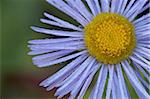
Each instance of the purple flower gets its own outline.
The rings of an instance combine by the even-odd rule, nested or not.
[[[69,99],[73,99],[77,96],[77,99],[82,99],[92,80],[97,71],[99,71],[99,75],[96,83],[88,99],[101,99],[104,93],[105,85],[106,87],[106,99],[118,99],[119,96],[122,99],[130,99],[130,95],[125,79],[124,75],[125,75],[134,89],[138,96],[142,99],[149,99],[150,97],[148,92],[150,87],[149,83],[150,79],[149,75],[150,71],[150,16],[149,12],[144,15],[139,17],[139,15],[150,7],[148,0],[85,0],[85,2],[78,0],[47,0],[47,2],[66,14],[71,17],[81,25],[77,26],[47,13],[43,14],[49,19],[41,19],[41,22],[58,27],[70,29],[68,30],[58,30],[41,28],[32,26],[31,28],[35,31],[41,33],[52,35],[58,37],[56,38],[33,40],[29,41],[28,47],[32,50],[27,54],[32,55],[38,55],[33,58],[33,64],[39,67],[47,67],[70,60],[72,61],[56,73],[42,82],[40,86],[46,87],[48,91],[56,87],[58,88],[55,94],[58,98],[60,98],[69,93],[71,93]],[[84,4],[86,3],[88,7]],[[108,78],[108,83],[106,81]]]

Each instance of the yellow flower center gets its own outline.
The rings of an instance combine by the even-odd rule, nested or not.
[[[134,31],[134,26],[124,17],[117,14],[111,13],[102,13],[98,15],[84,28],[85,36],[85,38],[84,38],[86,46],[91,56],[95,57],[97,60],[105,64],[116,64],[127,58],[128,56],[132,54],[132,52],[136,45],[136,39]]]

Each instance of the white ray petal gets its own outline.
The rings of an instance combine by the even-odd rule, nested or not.
[[[78,41],[82,40],[84,38],[59,38],[55,39],[51,38],[52,39],[45,39],[31,40],[27,42],[30,44],[47,44],[56,43],[65,42],[77,40]]]
[[[117,92],[116,89],[117,91],[115,84],[114,85],[114,81],[113,79],[112,86],[112,99],[118,99],[116,98],[117,96]]]
[[[74,70],[75,69],[77,68],[73,68],[73,69],[69,71],[60,78],[56,80],[52,83],[48,85],[47,84],[48,80],[46,83],[45,81],[45,84],[39,86],[47,87],[46,90],[49,91],[53,89],[54,88],[60,87],[57,85],[62,82],[63,80],[64,82],[64,78],[65,80],[67,76],[68,77]]]
[[[77,80],[77,77],[80,77],[83,71],[84,72],[85,69],[87,68],[87,66],[90,64],[91,61],[93,61],[93,58],[92,57],[88,57],[80,66],[78,69],[74,71],[73,73],[71,74],[69,78],[66,79],[67,80],[67,82],[63,84],[57,91],[56,93],[58,94],[61,93],[64,90],[66,90],[69,87],[69,85],[71,85],[75,81]],[[68,79],[68,80],[67,80]]]
[[[123,0],[122,7],[121,5],[120,11],[121,16],[122,15],[124,11],[127,4],[128,0]]]
[[[57,36],[65,36],[78,37],[83,37],[83,33],[81,32],[71,32],[58,30],[51,30],[43,28],[36,27],[32,26],[31,29],[35,30],[34,31],[46,34],[56,35]]]
[[[80,92],[78,97],[76,98],[78,99],[82,99],[84,95],[92,80],[95,74],[99,68],[100,67],[100,63],[99,65],[96,65],[93,69],[92,73],[90,74],[83,86]]]
[[[76,1],[72,0],[68,0],[67,2],[71,3],[73,7],[77,9],[78,12],[80,12],[80,14],[84,16],[88,21],[89,22],[91,22],[93,18],[93,16],[87,9],[81,0],[74,0]]]
[[[148,36],[150,35],[150,32],[148,31],[144,32],[136,32],[136,35],[139,40],[141,38],[139,37]]]
[[[135,72],[137,76],[142,83],[144,87],[149,88],[149,84],[145,81],[138,70],[136,66],[133,66],[136,68]]]
[[[101,0],[100,3],[101,1],[101,6],[102,12],[109,12],[110,8],[109,4],[110,4],[109,0]]]
[[[61,24],[61,26],[68,28],[70,28],[74,30],[82,31],[82,29],[68,22],[58,18],[45,12],[44,15],[45,16],[51,20],[52,20],[60,24]]]
[[[138,40],[138,43],[145,44],[146,44],[150,45],[150,41],[148,41]],[[150,36],[149,34],[148,36]]]
[[[56,50],[34,50],[32,51],[31,51],[27,54],[30,55],[35,55],[47,53],[55,51],[58,51]]]
[[[140,5],[140,7],[136,8],[135,7],[136,11],[131,13],[131,14],[128,18],[128,20],[132,22],[132,20],[133,22],[139,13],[139,11],[144,5],[144,4],[146,1],[143,3],[143,1]]]
[[[141,93],[145,98],[150,98],[150,97],[143,86],[142,85],[139,81],[133,70],[129,65],[127,61],[123,62],[122,61],[122,65],[125,71],[127,76],[128,76],[128,79],[129,77],[132,82],[131,85],[133,83],[135,86]],[[135,88],[135,90],[136,90],[136,89]]]
[[[133,63],[136,68],[138,68],[139,71],[143,73],[141,74],[143,74],[145,78],[147,78],[150,83],[150,78],[149,73],[148,73],[138,64],[134,62]],[[150,72],[150,71],[149,70],[149,72]]]
[[[140,99],[144,99],[142,98],[148,99],[146,98],[145,97],[136,86],[134,82],[132,81],[134,80],[130,80],[132,79],[127,76],[129,81],[130,81],[131,84],[137,94]]]
[[[135,62],[139,64],[144,68],[150,70],[150,66],[149,66],[140,60],[132,56],[130,56],[130,59]]]
[[[120,64],[116,65],[116,67],[118,76],[119,84],[120,88],[119,86],[121,93],[121,97],[125,98],[123,99],[128,99],[129,98],[128,93],[128,91],[126,87],[124,78],[122,72],[122,70]]]
[[[149,49],[150,49],[150,45],[138,43],[137,46],[143,47]],[[149,41],[150,39],[148,35]]]
[[[74,97],[78,94],[80,90],[87,78],[91,72],[92,67],[93,68],[96,61],[94,58],[93,59],[87,67],[80,77],[80,78],[77,82],[75,88],[72,90],[71,95]],[[95,65],[100,65],[98,64],[97,64]]]
[[[67,46],[65,47],[70,46],[79,45],[83,45],[84,43],[84,41],[79,41],[81,40],[77,41],[79,40],[75,41],[71,41],[61,42],[54,43],[40,44],[33,44],[35,45],[31,44],[33,45],[28,45],[28,47],[40,47],[38,48],[43,47],[47,47],[60,46]]]
[[[104,66],[102,65],[100,70],[98,78],[95,86],[95,90],[93,96],[95,98],[97,98],[97,96],[99,89],[100,83],[102,76],[102,74],[104,70]]]
[[[150,2],[149,2],[138,12],[141,13],[147,9],[150,8]]]
[[[59,46],[49,46],[51,47],[47,46],[42,46],[44,45],[40,46],[30,46],[30,49],[33,50],[80,50],[85,49],[85,45],[83,44],[79,45],[69,46],[57,45]]]
[[[119,0],[118,3],[118,7],[116,13],[120,14],[120,13],[123,3],[124,0]]]
[[[82,25],[84,26],[88,23],[86,19],[79,14],[78,12],[73,9],[63,1],[61,0],[56,0],[58,1],[52,0],[47,0],[47,2],[51,4],[57,8],[58,9],[70,16]]]
[[[56,82],[60,79],[66,74],[68,74],[68,72],[72,70],[77,67],[78,67],[78,65],[84,61],[87,57],[88,56],[84,54],[78,57],[67,65],[67,66],[64,67],[56,73],[42,82],[41,81],[40,86],[42,86],[46,87],[50,85],[55,82]]]
[[[123,15],[124,15],[129,11],[133,4],[136,0],[130,0],[129,4],[127,5],[124,12],[123,11]]]
[[[98,84],[100,84],[99,87],[99,91],[97,97],[102,98],[102,97],[104,90],[104,85],[105,87],[107,77],[108,71],[107,65],[104,65],[104,70],[101,80],[102,81]],[[95,99],[95,98],[94,97],[94,99]]]
[[[142,21],[136,22],[134,24],[135,27],[139,27],[145,25],[150,24],[150,17],[143,19]],[[139,17],[139,19],[140,19],[140,18]]]
[[[62,56],[60,55],[68,54],[76,50],[60,50],[62,51],[58,51],[50,53],[37,56],[36,56],[32,58],[33,62],[35,60],[41,61],[40,60],[44,59],[49,58],[53,59],[55,57]]]
[[[116,6],[118,2],[118,0],[112,0],[111,3],[110,12],[115,13],[117,9],[117,6]]]
[[[138,0],[140,1],[136,1],[135,3],[131,8],[126,14],[125,16],[128,18],[129,18],[130,21],[134,21],[132,20],[138,15],[139,11],[144,5],[147,1],[148,0]]]
[[[45,19],[40,19],[41,22],[47,24],[56,26],[60,27],[64,27],[67,28],[65,26],[61,25],[61,24],[54,21],[49,20]]]
[[[138,54],[139,53],[134,52],[132,53],[136,56],[148,65],[150,66],[150,61],[149,61]]]
[[[101,8],[100,7],[99,0],[94,0],[95,4],[96,4],[96,8],[98,12],[98,14],[101,13]]]
[[[150,18],[150,14],[149,13],[145,15],[144,15],[136,20],[134,21],[133,22],[134,25],[138,24],[140,22],[144,21],[146,19]]]
[[[76,30],[78,31],[82,31],[82,29],[77,28],[69,26],[71,27],[68,27],[67,24],[65,25],[62,24],[57,22],[46,19],[40,19],[41,22],[46,24],[60,27],[65,28]]]
[[[45,54],[38,56],[33,57],[32,60],[34,65],[41,66],[41,65],[49,63],[51,61],[57,60],[57,59],[65,56],[68,55],[74,51],[69,50],[71,51],[68,50],[64,51],[66,50],[63,51],[59,51],[48,54]]]
[[[137,45],[137,49],[139,49],[144,52],[148,54],[150,54],[150,53],[149,49],[144,47],[138,46]]]
[[[119,85],[119,82],[116,72],[114,72],[114,77],[113,75],[114,83],[114,84],[116,88],[116,95],[117,97],[121,97],[121,93],[120,88],[118,85]]]
[[[98,12],[94,3],[93,0],[85,0],[87,3],[93,15],[95,16],[99,13]]]
[[[85,53],[87,53],[87,51],[82,51],[71,55],[69,55],[65,57],[54,60],[48,62],[44,62],[39,64],[37,63],[33,63],[39,67],[45,67],[56,64],[63,62],[64,62],[73,58],[77,58],[76,57],[81,55]]]
[[[44,44],[28,45],[28,47],[32,50],[36,50],[49,49],[53,49],[51,50],[58,49],[58,50],[65,49],[72,49],[81,50],[82,48],[85,49],[85,45],[83,41],[69,41],[71,42],[68,41],[66,42],[60,42],[56,43]]]
[[[135,51],[137,53],[143,57],[147,59],[150,59],[150,53],[146,53],[146,52],[138,48],[136,48]]]
[[[145,30],[149,29],[150,31],[150,24],[145,24],[147,25],[135,26],[135,31],[140,30]],[[150,35],[150,32],[149,33]]]
[[[76,81],[78,81],[80,79],[81,73],[76,79],[76,80],[74,80],[72,84],[68,85],[68,88],[65,89],[58,93],[58,91],[56,91],[55,96],[58,96],[59,99],[63,97],[65,95],[69,93],[73,90],[76,85]],[[69,96],[72,98],[74,98],[72,94]],[[61,87],[61,86],[60,85],[60,87]]]
[[[150,34],[150,28],[149,28],[148,24],[144,24],[146,25],[140,25],[144,28],[135,29],[135,32],[149,32]],[[148,27],[143,27],[147,25]],[[137,27],[136,26],[136,28],[137,28]]]
[[[114,69],[114,65],[111,65],[107,68],[109,68],[109,78],[106,92],[106,99],[110,99],[111,95],[112,87],[113,77]]]
[[[145,34],[142,34],[141,37],[140,34],[136,35],[137,36],[137,39],[138,41],[146,41],[149,42],[150,40],[149,34],[147,34],[145,35]],[[144,44],[144,46],[139,43],[137,43],[137,44],[139,47],[149,47],[149,45],[146,45]],[[138,36],[139,35],[139,36]]]
[[[94,86],[91,93],[90,92],[90,96],[87,98],[89,99],[93,99],[93,97],[95,90],[96,86]]]

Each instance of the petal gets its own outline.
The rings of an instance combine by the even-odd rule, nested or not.
[[[122,2],[123,2],[121,7],[120,10],[120,14],[122,15],[124,11],[127,4],[128,0],[122,0]]]
[[[139,14],[139,10],[141,10],[144,5],[147,1],[148,0],[138,0],[140,1],[136,1],[135,3],[131,8],[126,14],[125,16],[131,21],[133,21],[134,18]]]
[[[51,85],[52,84],[57,82],[61,79],[63,79],[61,78],[65,76],[63,75],[68,75],[70,71],[72,71],[78,67],[80,63],[81,64],[87,57],[88,56],[84,54],[78,57],[67,65],[67,66],[64,67],[56,73],[42,82],[41,81],[40,86],[42,86],[46,87]]]
[[[145,52],[145,51],[142,50],[138,48],[136,48],[135,51],[137,53],[143,57],[143,58],[150,59],[150,54]]]
[[[35,55],[47,53],[55,51],[56,50],[46,50],[48,49],[41,50],[37,50],[39,49],[31,51],[27,54],[30,55]]]
[[[49,18],[49,19],[54,21],[60,24],[60,26],[67,28],[69,28],[75,30],[82,31],[82,29],[66,21],[60,19],[45,12],[44,15],[45,17]],[[49,22],[48,21],[48,23],[49,23]]]
[[[149,19],[146,21],[144,22],[146,22],[150,19],[147,18],[150,18],[150,14],[149,13],[145,15],[144,15],[136,20],[134,21],[133,22],[134,25],[136,25],[143,22],[144,20]]]
[[[147,98],[150,98],[150,97],[143,86],[142,85],[139,81],[133,70],[129,65],[127,61],[123,62],[122,61],[122,65],[124,69],[124,70],[126,73],[126,74],[128,77],[132,85],[135,86],[134,88],[136,92],[137,92],[137,88],[138,90],[144,97],[142,98],[146,97],[145,98],[149,99]],[[136,90],[135,88],[136,86]],[[139,93],[137,93],[137,94],[138,94]]]
[[[59,94],[65,90],[69,89],[67,88],[69,87],[74,83],[76,82],[79,77],[80,79],[81,74],[85,71],[87,67],[90,63],[91,61],[95,62],[94,61],[92,57],[88,57],[79,67],[77,70],[76,70],[66,79],[64,84],[58,89],[56,93]]]
[[[109,7],[110,1],[108,0],[101,0],[100,3],[101,1],[101,6],[102,12],[109,12],[110,6]]]
[[[75,87],[74,88],[71,93],[71,94],[74,98],[79,92],[85,81],[89,75],[91,71],[92,67],[93,68],[96,61],[94,58],[93,59],[87,67],[80,77],[80,78],[77,82]],[[96,65],[97,65],[97,64],[96,63]],[[98,63],[98,65],[99,65],[99,64]]]
[[[61,0],[56,0],[58,1],[52,0],[47,0],[47,2],[55,7],[65,13],[70,16],[78,22],[83,26],[87,25],[88,24],[87,20],[83,17],[76,11],[73,9],[67,4],[63,1]]]
[[[95,16],[99,13],[98,12],[94,3],[93,0],[85,0],[87,3],[93,15]]]
[[[84,84],[80,92],[78,97],[76,98],[78,99],[82,99],[84,95],[92,80],[94,76],[98,69],[99,69],[100,65],[99,64],[95,66],[92,72],[87,79]]]
[[[109,68],[109,78],[106,92],[106,99],[110,99],[111,95],[112,87],[113,77],[114,69],[114,65],[111,66],[111,65],[107,68]]]
[[[147,25],[142,25],[139,27],[140,26],[136,27],[135,26],[135,31],[141,31],[146,30],[150,30],[150,24],[145,24]],[[150,36],[150,33],[149,34]]]
[[[121,95],[121,97],[125,97],[123,98],[128,99],[129,98],[128,93],[128,92],[125,82],[122,72],[122,70],[120,64],[116,65],[116,67],[118,76],[119,84],[120,88],[119,86],[120,89]]]
[[[101,11],[100,4],[99,5],[99,0],[94,0],[96,7],[96,8],[98,12],[98,15]]]
[[[141,66],[134,62],[133,63],[136,68],[138,68],[138,69],[144,76],[144,77],[148,79],[149,82],[150,80],[149,73],[146,72]]]
[[[73,41],[77,41],[75,40],[79,41],[83,39],[84,38],[62,38],[54,39],[50,38],[52,39],[45,39],[31,40],[27,42],[30,44],[43,44],[56,43],[67,42],[70,41],[68,42]]]
[[[139,12],[139,14],[145,11],[146,9],[150,8],[150,4],[148,0],[148,4],[147,2],[146,4]]]
[[[116,95],[117,97],[121,97],[121,93],[120,88],[118,85],[119,85],[119,81],[117,76],[117,72],[115,70],[113,78],[115,89],[116,87]]]
[[[143,47],[149,49],[150,49],[150,45],[138,43],[137,46]],[[148,39],[149,38],[148,40],[150,39],[148,35]]]
[[[95,90],[96,86],[94,86],[91,93],[90,92],[90,96],[87,98],[89,99],[93,99],[93,97]]]
[[[117,6],[118,0],[112,0],[111,3],[110,12],[115,13],[117,10]]]
[[[57,36],[65,36],[78,37],[83,37],[83,33],[81,32],[71,32],[58,30],[51,30],[43,28],[36,27],[32,26],[31,29],[35,31],[40,33],[49,34]]]
[[[27,46],[32,50],[41,50],[45,49],[58,50],[67,49],[71,49],[78,50],[85,49],[85,46],[84,41],[68,41],[64,42],[60,42],[47,44],[43,44],[29,45]]]
[[[70,55],[66,56],[58,59],[45,62],[39,63],[40,62],[36,63],[37,62],[33,63],[39,67],[45,67],[56,64],[63,62],[64,62],[71,59],[76,58],[76,57],[81,55],[87,53],[87,51],[83,51]]]
[[[80,14],[84,16],[88,21],[89,22],[91,22],[93,18],[93,16],[87,9],[81,0],[75,0],[77,1],[71,0],[66,1],[69,2],[73,7],[77,9],[78,12],[80,12]]]
[[[104,65],[104,69],[103,73],[101,77],[101,80],[99,84],[97,97],[101,98],[103,94],[104,90],[104,87],[106,83],[106,80],[108,72],[108,68]],[[95,99],[95,98],[94,97],[94,99]]]
[[[130,56],[130,59],[135,62],[142,66],[144,68],[150,70],[150,67],[142,61],[137,58],[133,56]]]
[[[93,96],[94,94],[94,98],[97,98],[98,93],[99,89],[100,83],[102,76],[103,71],[104,73],[104,66],[102,64],[99,74],[98,79],[95,86],[95,90]]]
[[[123,11],[123,15],[124,15],[129,11],[136,0],[130,0],[128,5],[126,7],[124,13]]]
[[[120,14],[123,3],[124,0],[118,0],[118,4],[117,7],[118,5],[116,13]]]
[[[133,66],[136,68],[135,74],[136,72],[136,75],[142,83],[144,87],[149,88],[149,84],[143,79],[140,73],[136,67],[137,66]]]
[[[132,53],[136,56],[148,65],[150,65],[150,61],[147,60],[138,54],[139,53],[134,52]]]
[[[33,57],[32,60],[35,61],[35,60],[40,61],[43,59],[51,58],[49,59],[51,60],[56,58],[54,57],[58,57],[61,56],[62,57],[64,55],[74,52],[76,50],[60,50],[62,51],[58,51],[50,53],[37,56]]]

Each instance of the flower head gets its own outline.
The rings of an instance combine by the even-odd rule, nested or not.
[[[126,83],[128,80],[134,89],[137,95],[142,99],[146,99],[150,98],[149,92],[149,88],[150,58],[150,14],[146,12],[142,17],[141,14],[150,7],[148,0],[84,0],[86,1],[78,0],[47,0],[47,2],[71,17],[81,25],[77,26],[47,13],[43,13],[48,19],[41,19],[41,22],[58,27],[62,27],[62,30],[57,30],[35,27],[30,27],[35,31],[41,33],[48,34],[58,37],[56,38],[43,39],[37,40],[33,40],[29,41],[29,46],[32,51],[28,55],[38,55],[33,58],[33,63],[39,67],[45,67],[71,60],[71,62],[69,63],[56,73],[42,82],[40,86],[46,87],[48,91],[54,88],[54,87],[58,88],[55,94],[58,98],[62,98],[66,94],[70,93],[70,99],[76,98],[78,99],[82,99],[85,93],[93,79],[94,75],[99,71],[99,75],[96,83],[88,99],[101,99],[104,93],[105,85],[106,87],[106,98],[109,99],[111,98],[116,99],[119,97],[122,99],[126,99],[130,98],[130,94],[129,89]],[[65,27],[69,30],[64,30]]]

